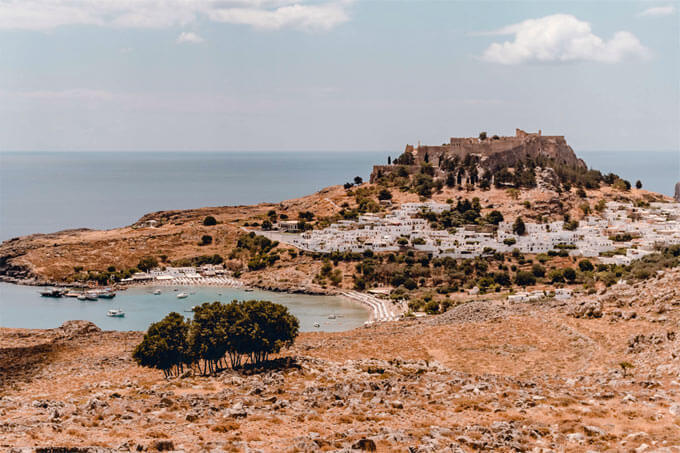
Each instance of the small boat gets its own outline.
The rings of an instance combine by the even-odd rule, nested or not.
[[[116,295],[116,293],[111,291],[106,291],[104,292],[98,293],[98,297],[100,298],[109,299],[113,299]]]
[[[79,297],[82,293],[74,291],[70,291],[63,295],[66,297]]]
[[[125,316],[125,312],[120,309],[110,309],[109,311],[108,309],[107,316],[110,317],[123,317]]]
[[[77,297],[78,300],[84,301],[88,300],[86,295],[81,293]]]
[[[85,299],[91,301],[97,301],[99,296],[100,295],[96,292],[92,291],[89,291],[84,293]]]
[[[336,319],[336,315],[334,314],[330,314],[328,317],[328,319]]]
[[[246,292],[252,292],[255,290],[251,288],[247,288],[243,290]]]
[[[161,294],[161,290],[159,289],[155,289],[157,290],[153,291],[154,296],[155,295],[159,295]]]
[[[183,292],[180,293],[176,295],[178,296],[175,296],[179,299],[183,299],[188,297],[188,294]]]
[[[43,297],[61,298],[64,294],[65,293],[61,290],[57,289],[49,289],[41,291],[40,290],[40,295]]]
[[[314,327],[317,328],[321,327],[320,326],[320,324],[318,323],[314,323]]]

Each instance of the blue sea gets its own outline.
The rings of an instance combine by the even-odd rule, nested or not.
[[[397,156],[399,151],[385,152],[131,152],[110,153],[62,152],[0,152],[0,240],[33,233],[46,233],[71,228],[85,227],[99,229],[129,225],[146,213],[161,210],[196,208],[201,207],[276,202],[309,194],[329,185],[340,184],[359,176],[367,180],[373,164],[386,163],[388,155]],[[634,183],[639,178],[647,189],[672,195],[675,183],[680,180],[680,160],[677,152],[590,152],[578,153],[590,167],[606,172],[614,172]]]

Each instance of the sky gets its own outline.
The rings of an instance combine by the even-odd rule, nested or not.
[[[402,150],[407,143],[439,144],[454,136],[476,136],[481,131],[502,135],[514,135],[515,128],[565,136],[577,152],[593,150],[680,150],[680,32],[677,1],[575,1],[571,2],[287,0],[0,0],[0,151],[302,150]]]

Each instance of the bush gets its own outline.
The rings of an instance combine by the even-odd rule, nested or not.
[[[533,274],[527,271],[519,271],[515,276],[515,284],[522,286],[530,286],[536,284],[536,279]]]
[[[572,282],[576,279],[576,271],[572,268],[569,267],[564,269],[563,270],[562,274],[567,281]]]
[[[540,278],[544,277],[546,272],[545,268],[541,265],[537,263],[532,266],[532,273],[535,277]]]
[[[582,272],[586,272],[593,271],[594,269],[594,265],[588,260],[587,259],[583,259],[578,263],[579,267],[579,268]]]
[[[143,258],[142,258],[137,265],[137,267],[140,271],[145,272],[157,267],[158,266],[158,262],[155,257],[148,256]]]
[[[212,236],[208,235],[203,235],[201,238],[201,242],[198,244],[202,246],[205,245],[207,245],[212,244],[213,240]]]
[[[212,216],[206,216],[203,221],[203,225],[206,226],[213,226],[217,224],[217,220]]]

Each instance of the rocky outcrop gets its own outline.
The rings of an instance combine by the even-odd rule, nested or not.
[[[675,186],[675,190],[674,199],[678,202],[680,202],[680,182],[677,182]]]
[[[423,163],[428,162],[436,166],[443,159],[457,158],[462,161],[467,155],[481,156],[481,167],[493,171],[503,168],[512,167],[518,162],[541,157],[550,159],[556,163],[586,170],[587,166],[583,160],[578,158],[563,136],[545,136],[540,133],[528,133],[518,129],[515,136],[507,137],[498,137],[482,139],[476,138],[451,138],[449,143],[434,146],[426,145],[407,145],[405,151],[413,156],[413,163],[417,166]],[[371,182],[398,167],[381,165],[374,167],[371,177]]]

